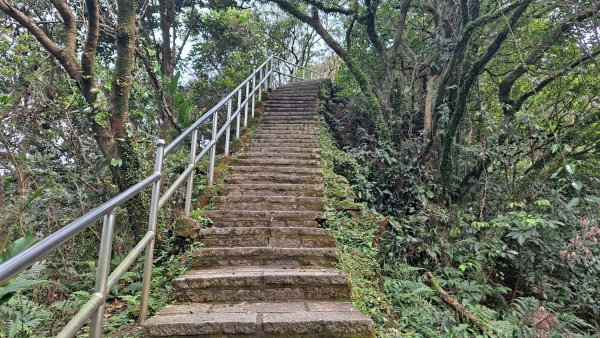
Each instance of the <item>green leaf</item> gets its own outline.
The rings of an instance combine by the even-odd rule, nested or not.
[[[571,208],[577,206],[579,204],[580,200],[578,197],[574,197],[576,198],[572,198],[567,205]]]
[[[565,168],[570,175],[571,173],[571,175],[575,173],[575,166],[572,164],[567,164],[565,167]]]
[[[34,243],[36,239],[32,235],[28,234],[18,239],[8,246],[0,256],[0,264],[15,256],[26,249]]]
[[[578,191],[580,191],[582,189],[583,185],[584,184],[580,181],[575,181],[570,184]]]
[[[122,159],[118,158],[113,158],[111,161],[111,165],[116,167],[120,167],[122,164],[123,163]]]
[[[556,153],[558,151],[559,147],[559,145],[557,144],[553,144],[551,150],[552,153]]]

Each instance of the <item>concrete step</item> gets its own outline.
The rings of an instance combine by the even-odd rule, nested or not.
[[[297,96],[304,95],[315,95],[315,97],[318,93],[318,88],[310,87],[295,86],[291,87],[281,87],[275,90],[270,93],[271,95],[276,94],[292,94]]]
[[[293,123],[302,122],[306,122],[307,124],[314,123],[319,123],[319,116],[315,114],[305,115],[296,114],[294,115],[271,115],[263,116],[262,122],[264,123],[269,121],[284,122],[289,122]]]
[[[320,130],[314,127],[303,127],[297,128],[286,126],[269,125],[259,128],[259,132],[264,133],[268,133],[287,134],[292,135],[299,134],[312,135],[316,138],[318,138],[320,134]]]
[[[175,299],[179,302],[241,302],[245,301],[262,302],[266,301],[319,300],[349,300],[350,291],[348,281],[344,274],[337,269],[325,268],[321,269],[266,267],[257,266],[255,267],[228,267],[198,270],[190,272],[173,280],[173,284],[177,289],[175,293]]]
[[[243,210],[212,210],[205,212],[205,215],[215,221],[271,221],[275,220],[284,221],[312,221],[325,218],[325,215],[323,211],[265,211]]]
[[[287,159],[320,159],[320,154],[316,153],[306,152],[296,153],[298,152],[291,152],[287,153],[283,151],[277,152],[271,152],[263,150],[264,151],[260,151],[254,152],[246,151],[237,156],[241,159],[254,158],[264,158]]]
[[[320,126],[320,122],[316,121],[298,120],[292,121],[289,120],[285,121],[280,121],[269,119],[267,120],[263,120],[263,125],[268,126],[275,126],[296,127],[318,127]]]
[[[273,104],[282,104],[303,105],[316,105],[315,101],[317,100],[314,98],[309,98],[305,99],[300,97],[285,97],[281,98],[275,97],[269,97],[268,101],[266,101],[266,105]]]
[[[291,101],[292,100],[297,101],[312,102],[316,102],[317,98],[317,94],[313,92],[276,92],[278,93],[273,93],[269,95],[269,100]]]
[[[314,184],[322,184],[323,180],[322,176],[318,174],[306,174],[274,173],[234,173],[226,176],[225,178],[225,182],[230,184],[249,183],[286,183],[295,184],[299,183]]]
[[[295,144],[291,142],[289,138],[284,139],[280,138],[261,138],[260,141],[268,141],[270,142],[252,143],[247,145],[243,148],[243,152],[281,152],[285,153],[286,152],[307,153],[320,154],[321,149],[319,145],[314,142],[315,140],[311,143],[302,142],[298,142],[298,141],[307,139],[298,139],[294,140]],[[287,142],[280,142],[280,140],[284,140]]]
[[[267,109],[278,108],[307,108],[316,109],[318,105],[313,101],[311,102],[300,102],[292,103],[281,101],[267,101],[265,105]]]
[[[287,302],[251,302],[216,304],[196,303],[189,304],[169,305],[143,324],[143,337],[182,337],[186,336],[201,337],[231,337],[308,338],[375,338],[372,322],[368,318],[358,312],[349,302],[319,301],[289,301]]]
[[[330,230],[312,227],[218,227],[211,228],[201,229],[200,234],[203,244],[207,247],[277,247],[300,248],[333,247],[336,244]]]
[[[320,168],[288,167],[278,166],[231,166],[231,172],[236,173],[263,173],[267,172],[274,173],[294,173],[317,174],[322,175],[322,169]],[[303,147],[299,149],[304,149]]]
[[[288,126],[303,125],[315,127],[321,124],[317,118],[308,117],[310,118],[289,116],[290,117],[269,117],[262,120],[263,125],[269,126],[278,125],[276,126],[283,125]]]
[[[259,131],[255,136],[255,139],[288,139],[292,138],[297,139],[306,139],[315,141],[319,141],[317,135],[312,134],[294,133],[276,133]]]
[[[301,107],[297,105],[293,105],[292,107],[269,106],[268,105],[265,111],[266,113],[262,115],[264,116],[270,113],[284,113],[288,112],[299,113],[304,113],[308,115],[312,114],[317,115],[315,107]]]
[[[287,220],[228,220],[219,220],[212,223],[211,226],[215,228],[238,228],[242,227],[247,228],[254,228],[269,227],[282,228],[287,227],[291,228],[306,227],[304,228],[311,227],[315,228],[319,226],[318,221],[309,221]]]
[[[218,204],[218,210],[235,210],[239,209],[248,210],[283,211],[314,211],[323,210],[324,204],[323,198],[315,197],[274,196],[258,196],[248,195],[244,196],[216,196],[211,199]]]
[[[297,144],[297,146],[304,146],[304,144],[310,144],[312,145],[317,144],[318,146],[319,142],[318,139],[314,138],[299,138],[289,137],[287,138],[282,138],[277,140],[276,142],[287,143]],[[253,144],[270,143],[275,141],[271,139],[269,139],[253,138],[249,143],[249,144]]]
[[[294,159],[290,158],[286,159],[274,158],[268,158],[262,157],[260,158],[242,158],[237,160],[237,163],[241,165],[250,165],[255,166],[259,165],[276,166],[285,166],[308,167],[320,167],[320,161],[317,159]]]
[[[191,263],[193,268],[217,267],[230,266],[281,266],[290,267],[313,266],[332,267],[337,261],[336,248],[291,248],[269,247],[230,247],[228,248],[198,248],[192,251],[193,258]]]
[[[252,146],[248,146],[244,148],[245,151],[252,152],[274,152],[279,151],[285,153],[311,153],[320,154],[320,148],[295,147],[289,146],[281,147],[274,145],[268,147],[264,146],[258,146],[254,145]]]
[[[250,183],[246,184],[225,184],[220,188],[224,196],[276,196],[319,197],[323,196],[323,184],[277,184],[273,183],[269,184],[257,184]]]
[[[320,132],[320,130],[319,126],[301,126],[299,127],[295,125],[293,126],[289,126],[281,125],[283,126],[269,125],[262,125],[259,130],[265,130],[286,131],[313,131]]]
[[[296,140],[292,141],[285,142],[281,140],[270,140],[266,139],[266,140],[255,141],[255,140],[248,142],[248,147],[255,147],[259,148],[264,147],[296,147],[312,149],[320,149],[320,145],[317,141],[309,142],[297,142]]]

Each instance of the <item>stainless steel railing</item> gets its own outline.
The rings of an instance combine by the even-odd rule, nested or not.
[[[278,57],[271,56],[257,68],[237,87],[212,108],[204,114],[181,134],[168,144],[162,139],[157,139],[154,170],[152,174],[116,196],[38,242],[26,250],[0,265],[0,286],[33,264],[54,251],[63,244],[102,218],[103,223],[96,275],[95,290],[90,299],[60,332],[57,337],[74,337],[90,318],[90,337],[101,337],[104,313],[104,304],[109,292],[142,253],[145,249],[145,255],[140,302],[139,322],[144,321],[147,317],[154,248],[157,226],[158,213],[182,184],[187,181],[184,214],[190,216],[194,178],[194,170],[202,158],[209,154],[208,184],[213,185],[217,145],[225,133],[224,152],[228,156],[231,137],[231,124],[236,123],[235,137],[239,138],[242,124],[247,127],[249,114],[254,119],[256,102],[262,100],[263,91],[296,79],[321,78],[321,74],[305,67],[296,65]],[[116,268],[110,273],[110,266],[116,210],[148,186],[152,186],[148,226],[147,232]],[[189,163],[185,170],[161,195],[164,159],[189,137],[191,137]],[[210,119],[212,124],[210,141],[198,152],[199,128]],[[225,108],[227,118],[224,124],[219,128],[219,111]],[[281,70],[284,63],[292,66],[289,74]],[[234,99],[238,106],[233,110]]]

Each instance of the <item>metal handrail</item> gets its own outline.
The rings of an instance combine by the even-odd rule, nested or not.
[[[277,60],[281,63],[283,63],[292,66],[292,71],[290,75],[290,76],[297,73],[298,69],[302,69],[303,70],[302,75],[301,77],[294,76],[294,78],[304,80],[306,80],[306,71],[308,71],[310,75],[308,79],[312,80],[316,74],[318,80],[319,79],[321,78],[321,73],[304,66],[298,65],[276,56],[272,57]]]
[[[187,181],[184,214],[190,216],[195,167],[208,153],[210,157],[208,179],[208,184],[213,185],[217,145],[222,135],[225,134],[225,155],[229,155],[229,146],[231,135],[231,125],[235,120],[236,128],[236,139],[240,136],[242,110],[244,114],[243,127],[247,127],[249,107],[251,101],[251,117],[254,117],[256,100],[262,101],[262,92],[286,83],[285,76],[291,81],[295,79],[305,79],[306,70],[310,72],[310,80],[315,74],[321,79],[321,74],[302,66],[296,65],[276,56],[270,56],[231,92],[199,118],[168,145],[161,138],[156,141],[155,165],[153,173],[139,182],[55,232],[0,265],[0,285],[4,284],[24,270],[43,258],[102,218],[103,224],[96,275],[95,291],[89,300],[60,332],[57,337],[73,337],[90,318],[90,337],[101,337],[104,312],[104,304],[110,290],[145,250],[145,256],[140,303],[139,322],[143,321],[147,318],[150,286],[158,213],[182,184]],[[110,273],[110,264],[115,223],[116,210],[148,186],[152,186],[152,193],[147,232],[116,268]],[[161,196],[162,180],[164,173],[163,165],[165,157],[171,153],[191,134],[189,165]],[[212,117],[211,138],[201,151],[197,153],[199,126]],[[227,120],[219,129],[218,122],[219,110],[227,106]],[[290,74],[284,74],[281,70],[282,63],[293,65]],[[300,67],[304,70],[302,78],[295,75]],[[237,103],[237,108],[232,112],[234,99]],[[280,74],[279,79],[274,74]]]

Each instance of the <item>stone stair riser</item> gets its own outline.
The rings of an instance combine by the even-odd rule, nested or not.
[[[257,289],[246,287],[243,288],[207,290],[201,289],[188,289],[176,291],[174,298],[179,302],[237,302],[260,301],[279,301],[302,300],[348,300],[348,286],[339,286],[319,285],[317,286],[311,286],[290,288],[282,287],[271,287],[263,289]]]
[[[301,221],[306,221],[322,219],[325,217],[324,212],[320,211],[263,211],[241,210],[214,210],[205,212],[205,216],[210,217],[213,221],[222,220],[234,220],[238,221],[242,220],[257,221],[271,221],[275,220],[284,221],[292,221],[296,220]]]
[[[269,220],[261,221],[253,220],[247,221],[241,220],[228,220],[230,221],[217,220],[212,223],[211,226],[217,228],[228,228],[235,227],[246,228],[267,227],[278,228],[287,227],[291,228],[300,227],[318,227],[318,222],[313,220],[306,221],[290,220]]]
[[[267,235],[261,236],[257,235],[247,236],[239,236],[231,237],[223,235],[219,236],[213,235],[202,237],[202,243],[207,247],[268,247],[291,248],[322,248],[333,247],[335,246],[335,242],[331,236],[310,236],[306,235],[300,236],[271,236]]]

